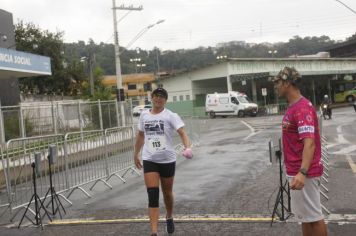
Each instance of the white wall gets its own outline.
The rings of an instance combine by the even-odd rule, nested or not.
[[[183,94],[183,101],[186,101],[186,96],[189,95],[190,99],[188,100],[192,100],[192,83],[188,73],[187,73],[180,75],[163,80],[162,81],[163,88],[167,90],[168,94],[168,102],[173,102],[173,97],[175,96],[177,97],[177,101],[180,101],[179,96]]]
[[[226,62],[217,64],[207,67],[203,68],[190,72],[189,73],[192,81],[196,81],[200,80],[211,79],[222,77],[226,77],[228,73],[228,66]]]

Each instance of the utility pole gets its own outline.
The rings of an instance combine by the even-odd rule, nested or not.
[[[90,92],[92,98],[94,95],[94,81],[93,68],[95,61],[95,53],[91,53],[90,51],[88,62],[89,66],[90,80]]]
[[[118,7],[116,7],[116,0],[112,0],[113,6],[113,12],[114,30],[115,50],[116,71],[117,89],[117,99],[119,102],[120,109],[122,118],[122,126],[125,126],[125,122],[124,107],[123,101],[125,100],[125,96],[124,91],[122,84],[121,65],[120,61],[119,40],[118,32],[117,27],[117,19],[116,10],[140,11],[143,9],[142,5],[138,7],[133,7],[133,5],[128,6],[122,5]]]
[[[157,47],[155,48],[156,56],[156,62],[157,66],[156,77],[155,76],[156,82],[158,87],[160,87],[160,68],[159,57],[158,52],[159,54],[159,48]]]

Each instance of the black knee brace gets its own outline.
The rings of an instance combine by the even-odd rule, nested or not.
[[[158,208],[159,206],[159,189],[158,187],[154,187],[152,188],[147,188],[148,197],[149,203],[148,202],[148,207],[153,208]]]

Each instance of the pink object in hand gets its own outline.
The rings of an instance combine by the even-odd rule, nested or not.
[[[193,155],[191,148],[187,148],[183,151],[182,155],[188,159],[190,159],[194,156]]]

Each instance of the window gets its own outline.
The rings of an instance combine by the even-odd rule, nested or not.
[[[136,84],[128,84],[128,90],[136,90]]]
[[[143,85],[144,89],[145,92],[150,91],[152,91],[152,86],[150,82],[148,82]]]
[[[229,98],[219,98],[220,105],[221,104],[228,104],[229,102]]]
[[[180,101],[183,101],[184,100],[184,96],[182,95],[180,95],[179,98]]]
[[[176,102],[177,100],[177,96],[173,96],[173,102]]]
[[[352,90],[353,88],[353,84],[351,83],[346,83],[345,86],[345,90]]]
[[[186,100],[189,101],[190,99],[190,95],[186,95]]]
[[[238,104],[239,104],[239,103],[236,98],[237,97],[231,97],[231,103]]]
[[[246,101],[246,98],[243,96],[238,96],[237,98],[239,102],[244,103],[249,103],[247,99]]]

